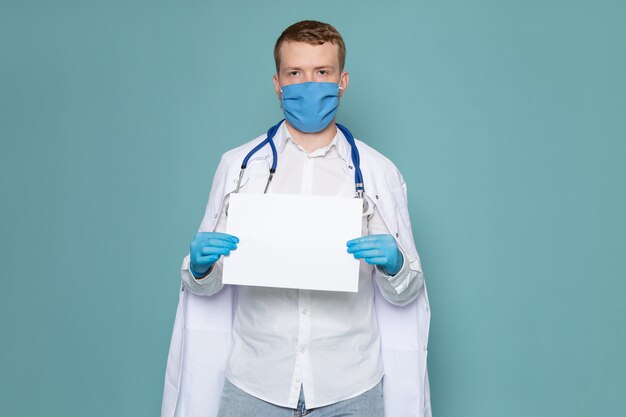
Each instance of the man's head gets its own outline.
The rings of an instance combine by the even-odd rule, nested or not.
[[[279,73],[281,61],[280,50],[284,43],[289,42],[299,42],[306,43],[310,45],[321,45],[327,42],[337,46],[337,53],[339,68],[342,72],[345,64],[346,48],[342,37],[336,29],[332,25],[318,21],[304,20],[294,24],[285,29],[277,40],[274,50],[274,56],[277,74]]]
[[[304,20],[296,23],[286,28],[277,40],[274,50],[274,55],[276,66],[276,73],[274,77],[275,89],[279,99],[281,98],[281,86],[307,82],[332,82],[339,83],[341,88],[339,95],[343,94],[348,84],[348,73],[343,71],[345,63],[346,48],[343,39],[337,30],[329,24],[310,20]]]

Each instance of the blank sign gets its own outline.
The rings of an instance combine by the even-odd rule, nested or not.
[[[354,198],[294,195],[290,194],[237,194],[230,194],[228,214],[227,232],[239,238],[238,248],[223,260],[223,283],[230,284],[333,291],[358,292],[359,261],[347,252],[346,241],[361,236],[362,200]]]

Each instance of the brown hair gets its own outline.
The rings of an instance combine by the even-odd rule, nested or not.
[[[330,42],[338,45],[339,49],[338,54],[340,71],[343,71],[345,63],[346,48],[342,37],[336,29],[330,24],[312,20],[304,20],[291,25],[285,29],[277,40],[274,49],[274,56],[277,72],[279,71],[280,63],[280,56],[279,54],[282,43],[287,42],[304,42],[313,45],[321,45],[326,42]]]

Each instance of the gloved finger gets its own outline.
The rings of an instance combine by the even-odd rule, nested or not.
[[[377,249],[370,249],[368,250],[359,251],[354,253],[353,254],[356,259],[358,259],[376,257],[382,257],[386,255],[381,251]]]
[[[353,253],[359,251],[370,249],[376,249],[381,247],[381,244],[377,241],[372,241],[368,242],[362,242],[358,243],[348,246],[348,249],[347,249],[349,253]]]
[[[350,246],[354,244],[359,244],[357,243],[376,241],[381,239],[385,239],[386,236],[392,237],[389,235],[379,234],[375,234],[373,235],[369,235],[353,239],[347,242],[347,245]]]
[[[228,248],[219,247],[211,246],[206,246],[208,247],[203,247],[200,251],[201,256],[202,255],[228,255],[232,249]]]
[[[195,264],[200,265],[210,265],[214,263],[219,259],[219,255],[210,255],[208,256],[201,256],[196,259]]]
[[[387,257],[373,257],[369,258],[365,258],[364,260],[369,264],[378,265],[384,265],[388,262]]]
[[[215,239],[210,239],[203,243],[203,248],[212,247],[223,248],[236,249],[237,245],[237,244],[232,241]]]
[[[352,246],[358,244],[359,244],[364,241],[364,237],[360,237],[358,238],[352,239],[346,242],[347,247],[348,246]]]
[[[218,232],[212,232],[207,236],[203,236],[204,239],[207,239],[214,240],[212,239],[238,243],[240,239],[235,236],[229,234]]]

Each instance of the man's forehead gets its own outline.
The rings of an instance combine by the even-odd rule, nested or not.
[[[287,41],[282,44],[280,48],[281,68],[294,67],[312,67],[314,68],[326,66],[339,66],[339,61],[338,56],[339,46],[330,42],[325,42],[320,45],[313,45],[303,42],[299,42]]]

